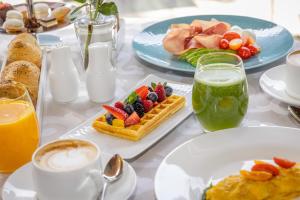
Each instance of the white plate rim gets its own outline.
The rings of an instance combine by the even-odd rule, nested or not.
[[[225,129],[213,132],[205,133],[199,131],[199,135],[191,139],[184,142],[169,152],[160,163],[159,166],[156,171],[154,179],[154,191],[155,199],[160,200],[157,187],[158,183],[158,178],[160,175],[160,173],[161,169],[168,158],[173,155],[176,151],[189,143],[191,143],[194,141],[199,139],[204,136],[208,134],[211,135],[211,134],[218,135],[222,134],[223,131],[229,131],[237,129],[248,129],[267,128],[265,129],[273,128],[277,128],[290,130],[299,131],[299,135],[300,133],[300,129],[298,128],[283,126],[279,126],[273,125],[275,126],[255,126],[239,127],[227,129]],[[224,133],[227,134],[231,134],[229,133]]]
[[[278,100],[287,104],[290,104],[296,106],[300,106],[300,100],[297,99],[288,95],[285,90],[280,90],[286,95],[282,96],[277,93],[272,92],[272,88],[271,90],[265,83],[264,77],[268,75],[267,74],[271,73],[276,70],[283,70],[283,68],[287,65],[285,64],[281,64],[283,65],[279,65],[268,70],[263,73],[260,78],[259,81],[260,86],[265,93],[274,98]],[[278,80],[280,79],[275,79]],[[281,80],[283,80],[282,78]]]
[[[131,188],[126,197],[126,199],[129,199],[133,194],[136,188],[137,184],[137,175],[133,167],[128,162],[124,161],[126,164],[128,168],[128,171],[133,174],[132,175],[133,183]],[[29,162],[19,168],[13,173],[9,175],[9,176],[4,183],[2,189],[1,196],[3,199],[4,200],[11,200],[9,199],[4,199],[4,190],[5,186],[14,175],[17,171],[24,170],[24,168],[30,167],[28,166],[33,164],[30,162]],[[111,157],[112,155],[106,153],[102,153],[106,155],[104,156]]]

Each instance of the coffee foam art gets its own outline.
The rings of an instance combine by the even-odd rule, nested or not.
[[[80,168],[92,162],[97,156],[97,149],[90,144],[83,141],[62,141],[64,142],[59,142],[47,145],[39,151],[35,157],[36,163],[43,169],[53,171],[67,171]]]

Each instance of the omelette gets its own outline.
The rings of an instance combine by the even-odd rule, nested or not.
[[[278,167],[278,174],[267,180],[261,181],[256,180],[252,180],[246,177],[241,173],[240,175],[233,175],[226,178],[221,181],[215,185],[211,187],[206,190],[206,196],[202,199],[211,200],[291,200],[295,199],[300,196],[300,163],[293,165],[293,167],[287,168]]]

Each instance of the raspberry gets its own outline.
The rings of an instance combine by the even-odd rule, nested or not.
[[[156,87],[155,90],[156,93],[158,97],[158,100],[156,101],[160,102],[164,101],[166,99],[166,95],[165,90],[163,85],[159,83]]]
[[[143,101],[144,111],[145,113],[149,112],[153,107],[153,102],[150,100],[145,100]]]
[[[118,108],[122,110],[124,110],[124,104],[121,102],[119,101],[115,103],[114,106],[114,107]]]

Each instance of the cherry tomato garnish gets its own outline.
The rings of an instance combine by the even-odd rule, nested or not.
[[[274,176],[275,176],[279,175],[279,171],[278,168],[271,164],[267,163],[263,163],[259,164],[255,164],[252,168],[251,170],[254,171],[262,171],[270,173]]]
[[[255,55],[259,52],[259,48],[256,46],[251,44],[246,47],[250,50],[251,54],[251,55]]]
[[[229,47],[229,41],[225,39],[221,39],[219,42],[219,47],[222,49],[228,49]]]
[[[242,40],[238,38],[234,39],[229,42],[229,48],[232,50],[238,50],[242,45]]]
[[[238,33],[233,31],[229,31],[225,33],[224,32],[223,39],[225,39],[229,41],[229,42],[234,39],[241,39],[241,35]]]
[[[244,47],[240,47],[242,48],[238,49],[238,52],[237,52],[239,56],[243,59],[247,59],[251,57],[251,53],[249,49],[250,48]]]
[[[291,161],[286,159],[275,157],[273,159],[276,164],[281,167],[287,169],[292,168],[295,164],[296,166],[296,162]]]

